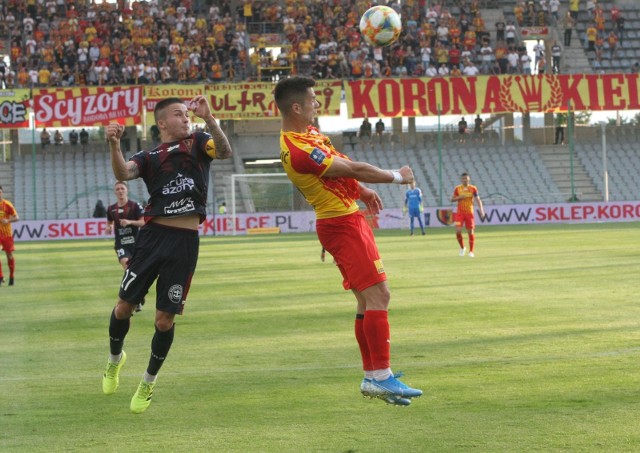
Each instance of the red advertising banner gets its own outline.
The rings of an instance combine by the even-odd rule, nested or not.
[[[210,98],[210,102],[214,117],[220,119],[258,119],[273,118],[279,115],[273,99],[273,90],[276,83],[268,82],[264,83],[257,82],[253,83],[215,84],[206,86],[206,93]],[[317,100],[320,104],[318,111],[318,116],[339,116],[342,87],[342,80],[317,80],[315,88]]]
[[[14,90],[0,90],[0,128],[14,129],[21,128],[29,128],[29,123],[28,108],[30,104],[30,89],[16,89]]]
[[[348,82],[345,87],[349,118],[378,117],[405,117],[447,115],[490,114],[516,112],[545,112],[566,111],[569,104],[574,111],[640,110],[639,85],[639,74],[572,74],[548,75],[507,75],[464,77],[362,79]]]
[[[139,86],[124,86],[122,87],[87,87],[34,90],[33,104],[37,126],[52,127],[70,127],[81,126],[106,125],[114,121],[127,126],[140,124],[142,119],[143,88]]]

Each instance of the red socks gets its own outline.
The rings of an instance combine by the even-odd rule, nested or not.
[[[474,251],[475,235],[476,234],[469,234],[469,251],[472,252]]]
[[[456,237],[458,242],[460,246],[460,248],[464,248],[464,242],[463,238],[462,233],[456,233]]]
[[[13,259],[8,260],[8,262],[10,273],[10,277],[12,278],[14,277],[15,263],[15,258],[11,258]],[[0,275],[1,273],[1,268],[0,270]]]
[[[363,322],[363,329],[368,347],[369,353],[371,370],[377,370],[390,368],[390,332],[388,320],[388,312],[384,310],[366,310]],[[363,359],[363,366],[365,364]]]
[[[366,338],[364,327],[364,315],[357,313],[355,321],[355,335],[361,354],[363,366],[363,371],[372,371],[373,369],[370,356],[369,347]]]

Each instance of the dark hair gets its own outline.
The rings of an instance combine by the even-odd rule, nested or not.
[[[308,77],[296,76],[280,80],[276,85],[274,92],[274,99],[279,110],[284,113],[288,113],[294,103],[302,103],[307,93],[308,88],[315,86],[315,80]]]
[[[163,100],[157,103],[154,109],[154,119],[157,125],[158,119],[158,117],[161,111],[165,109],[167,107],[174,104],[184,104],[184,102],[181,98],[172,97]]]
[[[465,172],[464,172],[460,175],[462,176],[460,177],[469,176],[469,173]]]

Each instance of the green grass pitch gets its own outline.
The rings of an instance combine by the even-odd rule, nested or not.
[[[124,347],[129,357],[116,395],[102,396],[101,376],[108,354],[108,321],[122,274],[109,240],[17,243],[16,287],[0,287],[0,452],[466,452],[638,451],[640,447],[640,305],[638,297],[640,230],[637,223],[502,227],[479,227],[475,259],[459,257],[453,229],[430,229],[426,236],[409,237],[407,231],[379,231],[377,237],[392,293],[390,312],[393,370],[406,372],[405,382],[426,392],[408,408],[398,408],[360,397],[360,357],[353,334],[354,296],[341,288],[341,279],[330,258],[320,263],[320,245],[313,234],[202,239],[199,263],[184,316],[177,318],[175,342],[159,378],[151,407],[141,416],[129,413],[129,401],[146,366],[153,329],[154,292],[148,296],[145,310],[135,315]],[[6,275],[6,258],[0,254]]]

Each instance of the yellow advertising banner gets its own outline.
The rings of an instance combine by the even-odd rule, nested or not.
[[[569,107],[575,111],[607,111],[640,109],[639,88],[639,74],[563,74],[559,75],[507,75],[463,77],[410,78],[364,79],[345,82],[345,91],[349,118],[378,117],[406,117],[446,115],[492,114],[514,112],[547,112],[566,111]]]
[[[29,123],[28,108],[31,102],[29,89],[8,89],[4,90],[0,90],[0,128],[14,129],[23,128],[29,128]]]
[[[184,101],[189,101],[196,96],[205,94],[205,86],[201,84],[197,85],[187,85],[169,84],[167,85],[153,85],[144,87],[144,96],[145,94],[144,104],[146,112],[145,120],[148,127],[155,124],[154,114],[153,114],[156,104],[166,98],[178,98]],[[203,121],[194,116],[191,121],[198,122]]]
[[[279,113],[273,99],[273,90],[276,83],[266,82],[246,82],[248,83],[216,84],[206,86],[206,94],[209,98],[212,110],[215,117],[222,120],[241,119],[262,119],[278,117]],[[340,105],[342,89],[342,80],[317,80],[315,87],[317,100],[320,104],[318,111],[318,116],[338,116],[340,112]]]

